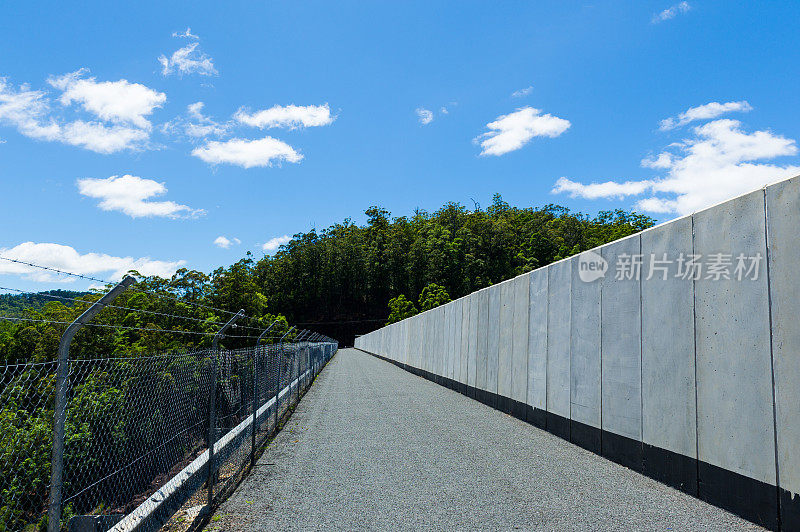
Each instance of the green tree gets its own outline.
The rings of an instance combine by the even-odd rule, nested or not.
[[[451,301],[450,296],[444,287],[435,283],[431,283],[422,290],[419,299],[419,306],[422,311],[426,311],[434,308]]]
[[[400,294],[400,295],[390,300],[388,304],[390,312],[386,325],[394,323],[415,315],[419,312],[412,302],[408,300],[404,294]]]

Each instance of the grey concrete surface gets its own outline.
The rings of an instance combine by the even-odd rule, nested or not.
[[[692,256],[692,217],[685,217],[641,233],[641,243],[645,269],[649,272],[653,260],[660,261],[652,266],[665,266],[664,260],[670,260],[666,274],[657,272],[649,279],[643,276],[641,285],[642,339],[642,377],[643,439],[645,443],[696,459],[695,349],[694,342],[694,294],[692,281],[679,278],[675,261],[680,256]]]
[[[756,530],[756,526],[572,445],[534,427],[357,350],[342,350],[335,356],[301,402],[287,425],[260,459],[254,471],[216,513],[206,530],[619,530]]]
[[[601,361],[600,357],[601,339],[601,283],[599,279],[591,282],[585,282],[580,279],[578,266],[579,256],[568,259],[572,264],[571,286],[572,294],[570,330],[570,419],[598,428],[601,428]]]
[[[488,333],[487,346],[487,390],[493,393],[497,393],[499,354],[499,338],[500,294],[499,290],[495,290],[487,289],[488,299],[488,322],[487,329]]]
[[[698,456],[700,460],[773,485],[776,481],[774,425],[773,418],[769,302],[765,260],[760,261],[757,280],[736,280],[731,269],[731,279],[708,279],[708,268],[701,278],[695,282],[696,350],[697,370]],[[766,257],[765,199],[762,189],[693,215],[695,253],[709,259],[715,254],[730,254],[735,268],[737,254]]]
[[[572,260],[565,260],[553,264],[547,267],[549,278],[547,336],[548,334],[547,349],[546,374],[547,379],[546,390],[547,411],[569,419],[570,415],[570,330],[571,308],[571,274]]]
[[[548,275],[546,269],[539,269],[530,273],[529,302],[529,314],[528,373],[527,404],[546,411],[547,334],[547,279]]]
[[[487,382],[488,344],[488,320],[489,294],[488,289],[484,289],[477,292],[477,299],[478,315],[475,327],[477,331],[477,364],[476,387],[482,390],[487,390]]]
[[[530,275],[530,273],[518,276],[511,281],[512,289],[514,293],[514,299],[512,334],[512,375],[511,398],[522,403],[527,402],[528,368],[528,344]]]
[[[490,291],[500,291],[499,336],[498,377],[497,393],[505,397],[512,397],[511,393],[513,365],[513,318],[514,302],[513,279],[489,287]]]
[[[601,324],[602,428],[607,431],[641,441],[642,413],[641,382],[641,347],[640,284],[642,276],[617,275],[613,268],[619,258],[641,256],[640,238],[638,234],[602,247],[601,254],[608,262],[611,268],[602,280]]]
[[[798,295],[798,271],[800,267],[800,247],[797,243],[797,229],[800,225],[800,210],[795,206],[800,205],[800,181],[795,179],[771,186],[766,189],[771,291],[775,393],[779,471],[781,487],[795,494],[800,494],[800,439],[800,409],[798,405],[798,395],[800,388],[800,329],[796,326],[800,313],[800,299]]]

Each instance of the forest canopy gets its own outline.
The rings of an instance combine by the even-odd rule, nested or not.
[[[148,311],[137,312],[115,308],[104,309],[94,321],[101,324],[156,329],[148,331],[108,328],[84,328],[71,347],[74,357],[146,353],[210,346],[211,335],[228,316],[209,307],[235,312],[242,308],[251,317],[249,334],[258,334],[258,329],[279,318],[275,333],[285,331],[290,323],[327,334],[346,345],[352,343],[353,337],[384,325],[388,319],[400,319],[569,256],[643,230],[655,222],[649,217],[620,210],[600,212],[593,217],[551,204],[540,208],[512,207],[497,194],[487,209],[475,207],[472,211],[457,203],[449,203],[433,213],[418,210],[411,216],[392,217],[388,210],[373,206],[366,210],[367,223],[357,226],[350,218],[320,231],[298,233],[274,254],[257,260],[250,254],[232,265],[214,270],[210,275],[183,268],[169,279],[139,276],[138,288],[126,291],[114,305]],[[53,360],[64,324],[4,321],[0,323],[0,361],[7,363]],[[52,290],[53,299],[41,295],[0,295],[3,314],[40,320],[73,321],[88,305],[63,298],[95,300],[101,295]],[[229,338],[226,346],[240,347],[253,340]],[[156,330],[202,331],[205,335],[160,332]]]

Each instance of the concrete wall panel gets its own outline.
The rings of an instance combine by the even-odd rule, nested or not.
[[[459,382],[460,374],[460,364],[461,342],[463,314],[462,305],[462,299],[454,301],[454,314],[453,318],[454,322],[454,351],[452,375],[452,379],[457,382]]]
[[[487,344],[488,336],[488,292],[486,288],[477,292],[477,322],[473,327],[477,329],[477,341],[476,388],[483,390],[487,390],[487,362],[488,348]]]
[[[499,286],[495,285],[486,289],[488,302],[487,349],[487,367],[486,390],[492,393],[497,393],[499,354],[500,324],[500,291]]]
[[[716,254],[732,254],[734,265],[738,254],[766,257],[764,191],[759,190],[694,215],[694,252],[703,256],[704,267],[703,278],[695,282],[696,325],[698,440],[699,460],[763,482],[774,484],[776,477],[772,396],[769,314],[766,267],[764,259],[758,266],[758,280],[710,279],[707,263]]]
[[[601,425],[601,400],[600,321],[601,283],[599,279],[591,282],[585,282],[580,279],[579,272],[580,255],[569,260],[572,264],[571,276],[572,282],[572,296],[570,346],[570,379],[571,419],[599,429]]]
[[[532,271],[529,277],[530,284],[529,289],[529,325],[528,348],[528,377],[527,404],[546,412],[546,405],[547,391],[546,386],[547,378],[547,268]]]
[[[635,440],[641,441],[642,410],[641,401],[641,321],[640,312],[641,296],[640,292],[641,266],[635,266],[641,257],[640,235],[635,235],[601,248],[601,254],[611,268],[601,280],[602,302],[601,320],[602,336],[601,343],[602,385],[602,429]],[[629,260],[632,267],[629,271],[617,271],[614,265],[627,265]]]
[[[515,277],[511,283],[514,296],[512,338],[512,377],[511,396],[514,400],[524,404],[527,399],[528,371],[528,338],[530,275],[526,274]]]
[[[571,275],[572,261],[566,260],[547,266],[549,288],[548,299],[547,366],[547,411],[567,419],[570,417],[570,332],[571,310]]]
[[[800,529],[800,327],[798,321],[800,314],[800,298],[798,294],[800,283],[800,247],[797,242],[797,234],[800,227],[800,180],[794,179],[767,187],[766,195],[772,313],[772,327],[777,433],[777,450],[780,487],[787,492],[782,501],[784,508],[784,523],[790,521]],[[787,513],[794,504],[794,516]],[[787,500],[794,493],[794,503]]]
[[[468,371],[468,375],[467,384],[472,387],[476,386],[477,366],[477,360],[478,344],[477,340],[478,334],[479,307],[478,302],[479,293],[474,293],[469,296],[470,314],[469,350]]]
[[[461,346],[460,359],[459,363],[460,369],[458,383],[467,384],[468,372],[469,338],[470,324],[470,309],[468,296],[460,299],[462,308]]]
[[[504,397],[510,398],[512,390],[513,348],[513,329],[514,295],[512,281],[506,281],[496,286],[500,290],[499,341],[498,374],[498,386],[497,393]]]

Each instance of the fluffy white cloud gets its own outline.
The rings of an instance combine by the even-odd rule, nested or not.
[[[0,78],[0,123],[14,127],[23,135],[33,139],[58,142],[80,147],[100,153],[112,153],[126,149],[133,150],[145,148],[149,139],[149,131],[138,127],[121,124],[107,124],[95,121],[74,120],[70,122],[58,121],[51,115],[50,102],[44,92],[31,90],[26,84],[15,90],[4,78]]]
[[[756,131],[749,133],[743,130],[739,121],[728,119],[719,119],[693,128],[693,137],[670,146],[668,151],[642,161],[642,166],[664,170],[666,175],[653,179],[633,181],[584,184],[564,178],[558,180],[552,192],[589,199],[614,198],[651,194],[636,203],[636,208],[646,212],[688,214],[771,183],[800,174],[800,165],[780,165],[764,162],[778,157],[797,155],[798,151],[795,141],[768,131]]]
[[[277,105],[267,109],[249,113],[243,109],[239,109],[234,115],[234,119],[240,123],[253,127],[257,127],[261,129],[270,128],[283,128],[316,127],[330,125],[335,119],[330,112],[328,103],[318,106],[313,105],[303,106],[290,105],[284,106]]]
[[[284,235],[279,237],[275,237],[271,239],[262,245],[263,250],[270,253],[276,251],[280,246],[285,244],[291,241],[291,237],[288,235]]]
[[[144,275],[156,275],[167,278],[172,276],[176,270],[186,264],[185,260],[169,261],[154,260],[148,257],[135,258],[131,257],[120,257],[99,253],[91,253],[81,254],[70,246],[52,243],[43,243],[25,242],[11,248],[0,248],[0,256],[23,261],[82,275],[107,277],[113,281],[118,281],[130,270],[135,270]],[[35,268],[21,264],[0,260],[0,275],[21,275],[28,279],[41,282],[73,282],[75,278]]]
[[[226,141],[208,141],[205,145],[195,148],[191,154],[210,164],[226,163],[241,166],[245,168],[258,167],[268,167],[276,163],[286,162],[297,163],[303,159],[303,155],[294,150],[291,146],[277,139],[267,136],[262,139],[252,140],[237,138]]]
[[[663,131],[668,130],[683,126],[691,122],[701,120],[709,120],[730,112],[748,112],[752,110],[751,106],[748,102],[743,100],[743,101],[728,102],[724,103],[714,102],[699,106],[690,108],[676,117],[672,117],[662,120],[659,127]]]
[[[518,98],[523,97],[528,95],[532,92],[533,88],[532,86],[528,86],[528,87],[515,91],[512,93],[512,97]]]
[[[540,110],[530,107],[523,107],[512,113],[500,116],[494,121],[487,124],[489,131],[476,138],[474,142],[480,142],[482,156],[493,155],[498,156],[521,148],[534,137],[544,136],[554,138],[565,132],[571,125],[570,121],[547,114],[542,115]]]
[[[204,214],[203,210],[198,210],[170,201],[147,201],[153,197],[162,195],[168,192],[165,184],[152,180],[130,175],[108,177],[107,179],[93,178],[77,179],[77,186],[81,195],[102,200],[98,205],[104,211],[119,211],[134,218],[143,217],[167,217],[171,218],[194,217]]]
[[[433,114],[430,110],[420,107],[415,110],[419,121],[423,125],[427,125],[433,121]]]
[[[240,244],[241,240],[234,237],[230,239],[222,235],[220,235],[215,239],[213,243],[218,247],[225,249],[229,249],[231,246]]]
[[[207,55],[198,49],[199,42],[193,42],[177,50],[169,57],[162,55],[157,59],[162,66],[162,74],[165,76],[175,73],[182,75],[186,74],[215,75],[217,71],[214,66],[212,58]]]
[[[73,102],[79,103],[85,110],[106,121],[132,124],[140,128],[150,128],[150,123],[146,117],[166,102],[166,95],[137,83],[131,83],[124,79],[112,82],[97,82],[94,77],[82,78],[87,72],[86,68],[75,72],[49,78],[48,82],[54,87],[63,91],[59,101],[64,105],[69,105]]]
[[[651,22],[655,24],[669,20],[680,14],[688,12],[691,8],[687,1],[682,1],[652,16]]]

